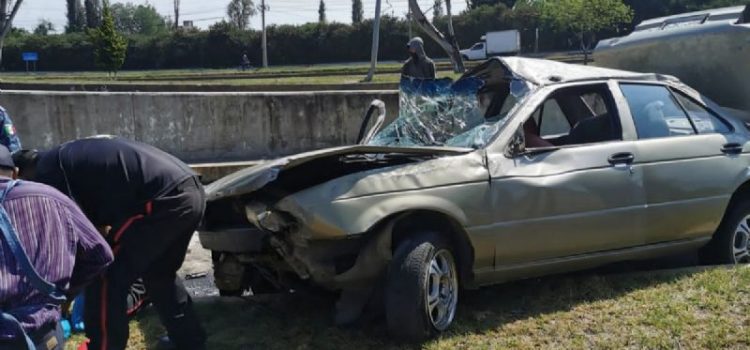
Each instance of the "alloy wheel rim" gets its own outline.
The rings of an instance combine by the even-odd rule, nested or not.
[[[458,296],[458,283],[455,264],[452,254],[448,251],[443,249],[438,251],[429,262],[425,284],[425,303],[426,311],[430,319],[432,326],[439,331],[445,330],[452,322],[455,315]]]
[[[733,257],[735,263],[746,263],[750,262],[750,214],[741,220],[736,229],[732,243]]]

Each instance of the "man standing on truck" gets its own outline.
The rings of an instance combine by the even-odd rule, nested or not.
[[[424,42],[422,38],[418,37],[413,37],[407,45],[410,56],[402,67],[402,77],[421,79],[436,79],[436,71],[434,62],[427,56],[424,47]]]
[[[91,341],[88,348],[98,350],[125,349],[128,337],[127,297],[131,284],[142,276],[149,295],[168,333],[169,339],[164,338],[161,346],[182,349],[205,349],[206,335],[192,307],[192,301],[176,273],[183,262],[192,236],[202,218],[205,207],[205,193],[195,173],[185,164],[169,154],[149,145],[120,138],[108,136],[74,140],[45,152],[21,151],[14,155],[21,177],[51,185],[75,200],[89,218],[101,231],[112,248],[116,259],[104,276],[86,289],[85,315],[86,333]]]

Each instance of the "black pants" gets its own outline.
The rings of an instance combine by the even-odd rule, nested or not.
[[[144,213],[127,219],[112,228],[108,238],[115,254],[115,260],[104,275],[86,289],[85,315],[86,333],[91,342],[88,348],[94,350],[125,349],[129,333],[126,313],[128,292],[131,284],[141,276],[155,308],[172,341],[181,349],[204,349],[206,336],[193,310],[191,298],[176,273],[183,263],[190,240],[202,217],[205,207],[205,194],[197,178],[191,178],[179,185],[171,192],[146,204]]]

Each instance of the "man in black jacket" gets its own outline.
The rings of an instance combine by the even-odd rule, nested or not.
[[[420,37],[412,38],[407,45],[410,57],[405,63],[402,68],[402,77],[422,79],[436,79],[436,71],[434,62],[427,56],[424,47],[424,42]]]
[[[142,277],[151,298],[173,344],[180,349],[205,349],[205,334],[193,310],[191,300],[176,272],[183,263],[191,236],[201,220],[205,207],[205,194],[197,177],[188,166],[169,154],[145,144],[115,137],[96,137],[72,141],[45,152],[21,151],[14,156],[21,177],[53,186],[76,201],[87,216],[104,234],[114,253],[116,259],[103,277],[86,289],[85,323],[87,335],[90,339],[89,350],[125,349],[128,337],[128,324],[126,314],[126,300],[130,285],[138,278]]]

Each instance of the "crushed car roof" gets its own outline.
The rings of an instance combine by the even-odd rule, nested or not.
[[[550,60],[519,57],[495,57],[466,73],[463,77],[472,76],[482,78],[487,72],[497,70],[498,64],[504,67],[507,72],[511,73],[514,77],[525,80],[536,85],[541,86],[580,81],[603,79],[620,79],[654,81],[678,81],[675,77],[650,73],[641,73],[590,66],[564,63]]]

